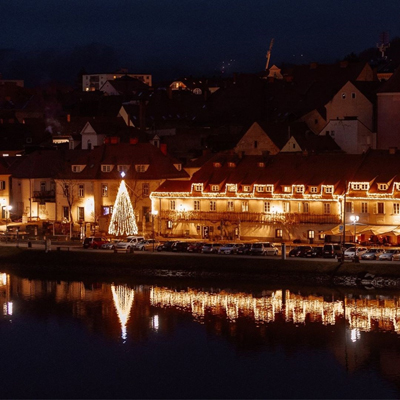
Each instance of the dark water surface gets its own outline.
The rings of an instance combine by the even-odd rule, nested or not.
[[[1,398],[400,398],[400,294],[359,290],[342,292],[329,289],[245,288],[144,285],[134,282],[115,284],[99,282],[75,282],[31,280],[0,273],[0,293],[2,312],[0,323],[0,356]]]

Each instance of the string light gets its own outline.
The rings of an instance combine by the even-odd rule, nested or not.
[[[123,235],[129,235],[138,233],[138,228],[136,222],[136,218],[134,212],[124,180],[122,180],[120,185],[118,191],[113,210],[112,215],[109,226],[108,233],[116,236]]]
[[[126,326],[130,316],[130,314],[134,299],[134,294],[135,294],[134,290],[129,288],[125,286],[120,286],[122,285],[116,286],[112,285],[111,288],[114,304],[120,321],[122,334],[121,335],[122,339],[126,341],[127,335],[127,331]]]

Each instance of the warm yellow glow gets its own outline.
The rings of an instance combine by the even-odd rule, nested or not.
[[[129,288],[125,286],[120,286],[122,285],[116,286],[112,285],[111,287],[114,304],[120,321],[122,334],[121,335],[122,339],[126,341],[127,333],[126,326],[130,316],[130,314],[134,299],[134,290]]]
[[[85,199],[85,211],[89,213],[93,213],[94,211],[94,197],[92,196],[90,196]]]
[[[112,215],[109,226],[108,233],[116,236],[123,235],[129,235],[138,233],[138,228],[136,223],[136,219],[132,205],[124,180],[122,180],[120,185],[118,191],[114,206]]]
[[[0,276],[0,286],[6,286],[7,284],[7,274],[5,273],[1,273]]]

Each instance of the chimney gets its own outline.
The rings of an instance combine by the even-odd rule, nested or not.
[[[70,123],[71,121],[71,115],[69,114],[67,114],[67,122]]]
[[[167,144],[163,143],[160,144],[160,149],[163,154],[166,155],[167,155]]]

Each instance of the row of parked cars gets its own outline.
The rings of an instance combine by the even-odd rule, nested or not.
[[[83,246],[85,248],[101,249],[110,250],[118,249],[125,250],[136,250],[143,251],[156,249],[160,244],[159,242],[153,239],[146,239],[142,236],[129,236],[124,239],[120,239],[110,240],[104,237],[89,237],[84,239]]]
[[[392,248],[382,249],[384,248],[369,248],[362,246],[355,246],[352,244],[345,244],[344,259],[347,260],[353,260],[356,256],[362,260],[398,261],[400,261],[400,249]],[[322,246],[314,246],[302,245],[294,248],[289,251],[289,257],[310,257],[333,258],[340,258],[342,255],[342,246],[338,244],[326,244]]]
[[[279,254],[279,250],[273,243],[267,242],[245,243],[224,243],[224,244],[216,242],[197,242],[175,241],[167,241],[157,248],[158,251],[186,252],[193,253],[216,254],[231,255],[231,254],[246,255],[263,255],[274,256]]]

